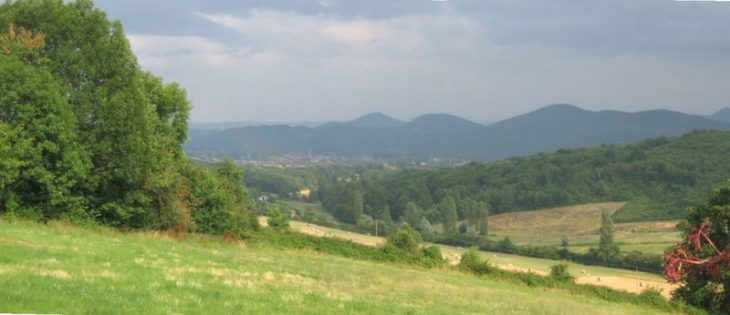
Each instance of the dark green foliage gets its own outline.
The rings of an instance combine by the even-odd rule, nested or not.
[[[104,13],[94,7],[91,1],[78,1],[70,3],[59,1],[28,1],[13,1],[3,5],[3,19],[47,35],[46,44],[40,54],[47,59],[50,71],[61,83],[64,89],[59,92],[65,95],[74,112],[79,145],[91,163],[91,169],[84,181],[79,185],[88,205],[102,222],[119,226],[125,225],[139,227],[141,219],[155,197],[150,195],[145,186],[150,178],[170,167],[168,156],[171,152],[162,148],[167,136],[158,126],[169,123],[158,119],[156,106],[145,82],[145,74],[140,71],[120,23],[107,21]],[[176,113],[182,120],[176,124],[186,126],[186,108],[182,105],[183,112]],[[178,148],[181,144],[179,135],[170,135],[176,138]]]
[[[458,218],[457,215],[457,211],[455,201],[452,197],[448,196],[441,200],[437,207],[438,207],[442,219],[444,232],[445,234],[453,233],[457,231],[457,222]]]
[[[181,233],[195,231],[244,237],[257,228],[258,224],[239,168],[228,161],[210,171],[189,163],[182,149],[182,143],[187,140],[187,123],[190,107],[185,90],[175,83],[167,84],[162,79],[140,69],[119,21],[111,21],[88,0],[69,2],[57,0],[17,0],[0,4],[0,31],[5,32],[9,22],[34,33],[38,42],[12,41],[13,36],[2,36],[0,59],[0,212],[15,213],[35,220],[68,219],[77,223],[95,222],[123,228],[171,229]]]
[[[561,237],[561,247],[565,247],[569,246],[569,239],[567,235],[565,234],[564,233]]]
[[[508,253],[531,257],[570,261],[578,263],[603,266],[633,270],[638,269],[645,272],[660,274],[663,268],[662,256],[657,254],[648,254],[634,251],[625,255],[618,255],[608,261],[601,261],[597,256],[595,247],[588,253],[578,253],[569,251],[565,248],[559,248],[556,246],[533,246],[527,245],[519,246],[515,245],[507,238],[498,241],[461,234],[456,235],[440,236],[433,238],[433,242],[454,246],[460,246],[464,247],[475,246],[484,251]]]
[[[197,231],[208,234],[228,234],[238,237],[249,237],[252,231],[258,230],[258,220],[253,208],[253,204],[242,184],[243,179],[241,170],[232,161],[228,160],[210,170],[196,165],[191,165],[189,171],[190,181],[194,183],[190,198],[192,217],[197,227]]]
[[[273,194],[283,197],[287,197],[295,195],[301,190],[315,187],[315,180],[309,170],[293,169],[289,169],[283,170],[278,168],[268,167],[263,167],[247,165],[243,167],[244,171],[246,175],[244,179],[246,186],[253,191],[254,189],[261,193]]]
[[[502,252],[509,253],[517,253],[519,250],[517,246],[513,243],[509,237],[505,237],[501,242],[500,240],[498,247]]]
[[[472,247],[462,254],[459,265],[460,269],[470,272],[476,275],[485,275],[493,272],[496,268],[491,266],[488,260],[482,260],[480,253],[476,247]]]
[[[422,241],[421,235],[409,226],[405,226],[394,233],[390,233],[386,238],[387,244],[409,253],[414,253],[418,251],[421,245]]]
[[[381,211],[387,204],[394,219],[404,214],[408,203],[413,202],[432,224],[443,223],[446,218],[445,230],[450,231],[453,217],[452,209],[445,206],[449,196],[454,202],[458,219],[473,225],[486,209],[487,215],[592,202],[629,201],[627,205],[612,215],[615,222],[639,221],[681,218],[685,208],[699,203],[711,188],[717,186],[730,176],[730,164],[724,162],[730,151],[730,132],[710,131],[697,131],[675,138],[655,138],[632,144],[607,146],[559,151],[489,163],[471,163],[461,166],[437,169],[408,167],[396,171],[373,167],[364,171],[341,169],[331,175],[322,170],[312,170],[323,174],[317,177],[319,197],[326,209],[336,215],[339,211],[335,205],[352,203],[337,200],[353,195],[354,190],[362,190],[366,211]],[[337,182],[338,178],[356,178],[359,174],[361,181],[345,183]],[[477,228],[482,232],[482,220]]]
[[[669,280],[676,281],[670,278],[671,272],[679,274],[678,279],[681,286],[673,292],[673,297],[688,304],[712,311],[721,313],[730,310],[730,180],[724,185],[713,191],[712,195],[700,205],[688,209],[686,221],[677,226],[683,231],[685,242],[666,255],[667,267],[665,274]]]
[[[2,165],[0,177],[0,212],[15,209],[19,215],[39,219],[53,219],[85,209],[84,201],[75,189],[88,173],[88,164],[76,142],[78,138],[75,128],[75,121],[71,107],[64,98],[57,80],[44,68],[35,68],[14,57],[0,54],[0,123],[2,123],[0,150],[8,153],[2,157]]]
[[[268,226],[276,230],[284,230],[289,229],[289,217],[281,211],[279,207],[275,205],[266,205],[266,213],[268,217]]]
[[[434,264],[434,266],[440,266],[446,263],[443,257],[441,252],[440,247],[433,245],[432,246],[424,247],[422,251],[424,256],[428,261],[432,261]]]
[[[562,262],[557,264],[550,267],[550,277],[560,282],[567,282],[571,283],[574,281],[574,277],[568,272],[569,264],[566,262]]]
[[[421,218],[421,211],[418,206],[414,203],[412,202],[408,202],[410,203],[407,203],[405,212],[403,215],[402,219],[412,227],[417,228]]]
[[[338,238],[313,236],[304,234],[290,230],[276,231],[272,229],[263,229],[259,232],[254,234],[251,238],[247,240],[247,244],[256,245],[272,246],[285,249],[302,249],[313,250],[324,253],[338,255],[345,257],[373,261],[425,266],[429,268],[443,266],[444,262],[439,249],[427,248],[423,250],[417,250],[413,252],[407,252],[389,244],[379,247],[373,247]]]
[[[601,226],[599,232],[600,235],[598,248],[597,253],[598,258],[602,261],[605,262],[612,260],[619,252],[618,246],[614,244],[614,238],[613,221],[610,214],[605,208],[602,212],[602,217]]]
[[[434,237],[436,232],[435,231],[428,220],[424,217],[422,217],[419,222],[419,223],[416,228],[418,232],[422,235],[425,240],[430,240]]]

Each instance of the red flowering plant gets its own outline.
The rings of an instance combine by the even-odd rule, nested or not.
[[[719,250],[708,236],[707,231],[711,223],[705,222],[699,227],[692,227],[690,232],[687,237],[687,243],[678,245],[671,251],[665,254],[664,258],[666,265],[664,272],[664,277],[671,283],[676,283],[681,281],[686,278],[691,273],[695,272],[707,275],[711,280],[718,281],[722,281],[723,271],[730,269],[730,250],[726,249],[722,251]],[[708,256],[702,255],[708,251],[712,253]]]
[[[723,186],[713,192],[710,198],[697,207],[688,208],[686,220],[678,225],[684,236],[684,242],[676,246],[664,255],[665,268],[664,277],[671,283],[679,283],[678,288],[673,291],[673,298],[704,309],[725,313],[730,309],[730,181]]]

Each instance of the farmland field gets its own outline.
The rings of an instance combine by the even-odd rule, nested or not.
[[[562,235],[566,234],[569,239],[569,249],[576,252],[585,252],[590,247],[596,247],[598,243],[602,208],[612,213],[624,206],[625,202],[612,202],[610,203],[598,203],[578,205],[532,211],[508,213],[491,216],[489,220],[490,228],[490,235],[499,239],[509,237],[515,244],[546,245],[560,245]],[[669,246],[676,245],[680,240],[679,233],[675,227],[678,221],[663,221],[614,224],[614,239],[623,252],[635,250],[647,253],[661,254]]]
[[[21,222],[11,223],[0,220],[0,296],[0,312],[84,314],[187,314],[191,313],[304,314],[352,313],[361,314],[483,314],[487,313],[510,314],[538,313],[543,314],[585,313],[598,314],[661,314],[654,309],[567,294],[555,289],[538,289],[510,283],[480,279],[446,269],[432,270],[359,261],[308,251],[280,250],[243,243],[228,244],[214,238],[192,235],[183,240],[177,240],[160,233],[120,233],[103,228],[79,228],[57,223],[47,225]],[[513,260],[515,266],[521,262],[517,257],[502,256],[496,259]]]
[[[635,293],[639,293],[650,287],[659,289],[664,296],[668,298],[673,287],[662,278],[655,274],[595,266],[588,266],[575,263],[571,263],[571,270],[576,279],[576,283],[587,283],[606,286]],[[489,259],[491,264],[503,269],[537,273],[545,275],[549,273],[549,267],[558,263],[553,260],[528,257],[499,253],[481,252],[484,259]],[[293,221],[291,225],[293,229],[307,234],[328,237],[336,237],[372,246],[385,242],[384,238],[353,233],[306,223]],[[445,258],[453,264],[458,262],[459,255],[463,253],[466,249],[440,244],[432,244],[439,246]]]
[[[585,252],[591,247],[596,247],[598,243],[601,218],[601,210],[605,209],[612,213],[624,206],[626,202],[610,202],[608,203],[596,203],[494,215],[489,218],[489,235],[494,240],[500,240],[505,237],[509,237],[513,243],[520,245],[560,245],[563,233],[568,236],[570,245],[568,249],[574,252]],[[675,227],[678,220],[661,221],[630,223],[618,223],[614,225],[614,237],[615,241],[623,252],[629,252],[635,250],[646,253],[662,254],[667,247],[677,244],[680,240],[680,236]],[[318,204],[299,202],[289,202],[289,206],[308,216],[307,221],[321,222],[329,226],[338,225],[337,221]],[[323,235],[327,233],[331,235],[339,235],[338,230],[323,228],[320,233],[309,233]],[[371,245],[375,243],[375,239],[363,238],[368,241],[362,243]],[[440,223],[434,226],[440,229]]]

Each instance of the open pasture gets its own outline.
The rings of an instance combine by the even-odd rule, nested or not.
[[[0,299],[0,312],[28,313],[99,314],[186,314],[199,313],[214,314],[235,313],[258,314],[324,314],[337,313],[360,314],[555,314],[578,313],[603,314],[662,314],[654,309],[562,293],[558,290],[548,290],[497,281],[484,280],[449,270],[432,270],[359,261],[308,251],[279,250],[242,243],[225,243],[214,238],[193,235],[184,240],[177,240],[160,233],[137,233],[123,234],[102,228],[92,230],[57,224],[50,226],[27,223],[10,224],[0,220]]]
[[[602,208],[612,213],[624,206],[626,202],[612,202],[610,203],[597,203],[562,207],[531,211],[508,213],[496,215],[489,218],[490,235],[497,240],[508,236],[515,244],[546,245],[560,245],[563,233],[567,235],[569,240],[569,249],[578,252],[585,252],[590,247],[596,247],[598,243]],[[662,253],[666,247],[677,244],[680,240],[680,236],[676,228],[677,220],[669,221],[640,222],[632,223],[620,223],[614,224],[614,240],[624,252],[636,250],[648,253]]]
[[[659,289],[666,298],[674,287],[658,275],[641,272],[595,266],[588,266],[571,262],[570,272],[577,278],[576,283],[587,283],[601,285],[636,293],[640,293],[650,286]],[[486,252],[481,252],[483,257],[496,266],[503,269],[535,273],[544,275],[549,274],[549,266],[556,265],[558,261],[498,253]],[[302,222],[291,221],[292,229],[308,234],[326,237],[336,237],[371,246],[384,242],[384,238],[353,233]],[[442,254],[452,264],[457,264],[460,256],[466,249],[447,245],[435,244],[441,248]]]

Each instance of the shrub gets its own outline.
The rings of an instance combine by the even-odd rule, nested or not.
[[[563,247],[565,247],[569,246],[569,239],[567,235],[566,234],[562,234],[561,241],[561,246]]]
[[[561,262],[560,264],[554,265],[550,267],[550,277],[558,281],[563,282],[568,282],[572,283],[574,281],[574,277],[568,272],[569,264],[566,262]]]
[[[277,205],[266,205],[267,216],[269,217],[268,223],[269,227],[270,227],[276,230],[284,230],[290,228],[289,221],[289,217],[283,213]]]
[[[404,226],[398,230],[398,231],[387,236],[387,243],[397,248],[409,253],[416,253],[421,245],[422,241],[420,234],[414,230],[409,226]]]
[[[484,275],[492,272],[494,268],[490,265],[488,260],[482,260],[478,250],[476,247],[471,247],[470,249],[462,254],[459,266],[460,269],[473,273],[477,275]]]
[[[444,265],[445,261],[443,258],[440,247],[432,245],[432,246],[425,247],[422,251],[425,258],[425,265],[430,267],[435,266],[440,266]]]

